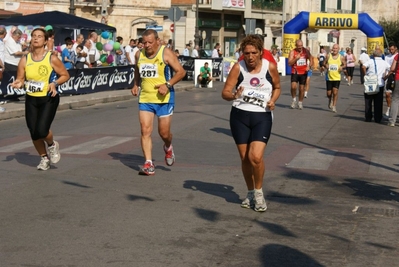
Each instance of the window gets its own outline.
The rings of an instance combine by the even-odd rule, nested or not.
[[[320,12],[326,12],[326,0],[321,0],[321,5]]]

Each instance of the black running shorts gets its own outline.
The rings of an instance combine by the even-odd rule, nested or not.
[[[267,143],[270,137],[272,125],[272,112],[253,112],[247,111],[232,107],[230,115],[230,126],[232,134],[236,144],[249,144],[254,141],[259,141]]]

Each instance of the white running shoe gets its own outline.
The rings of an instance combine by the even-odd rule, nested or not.
[[[243,208],[249,208],[247,209],[254,207],[254,193],[253,191],[249,191],[247,194],[246,198],[242,201],[241,206]]]
[[[291,107],[290,105],[291,109],[295,109],[297,107],[297,103],[294,99],[291,103]]]
[[[302,102],[298,102],[298,109],[301,110],[303,109],[303,105]]]
[[[387,108],[387,110],[385,114],[386,117],[389,117],[390,115],[390,108]]]
[[[50,161],[47,156],[43,156],[45,157],[42,157],[40,162],[38,166],[37,167],[38,170],[46,170],[50,169]]]
[[[48,147],[49,155],[51,162],[55,164],[55,163],[59,162],[59,161],[61,157],[59,150],[59,145],[57,141],[53,141],[53,145]]]
[[[262,191],[255,191],[254,198],[255,205],[254,210],[258,212],[263,212],[267,210],[267,207],[265,199]]]
[[[332,112],[336,113],[337,112],[336,107],[337,106],[332,106]]]
[[[1,107],[0,108],[0,113],[3,113],[7,110],[5,108]]]
[[[165,162],[168,166],[172,166],[173,165],[175,161],[175,157],[173,149],[173,147],[174,146],[170,145],[169,151],[165,146],[164,144],[165,158]]]

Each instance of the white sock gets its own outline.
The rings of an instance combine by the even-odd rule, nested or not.
[[[296,102],[296,98],[293,98],[293,101]]]
[[[145,163],[147,163],[147,162],[151,164],[152,164],[152,160],[146,160]]]
[[[259,192],[263,194],[263,192],[262,188],[258,189],[254,189],[255,194],[257,192]]]
[[[169,144],[171,145],[167,148],[164,144],[164,149],[165,151],[169,151],[172,150],[173,146],[172,148],[172,144]]]

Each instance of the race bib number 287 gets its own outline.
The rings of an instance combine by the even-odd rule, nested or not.
[[[158,66],[155,64],[141,64],[140,67],[140,77],[145,78],[157,78],[158,76]]]

